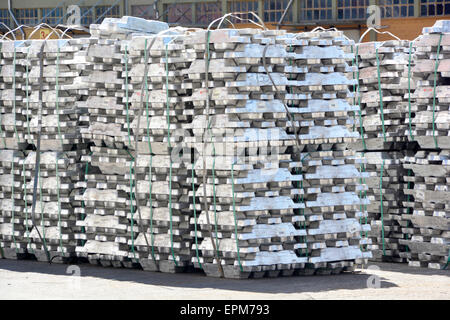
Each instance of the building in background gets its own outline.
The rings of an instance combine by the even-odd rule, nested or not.
[[[367,8],[372,5],[378,5],[381,10],[381,31],[389,31],[403,39],[415,39],[421,32],[423,27],[432,26],[436,20],[450,18],[450,0],[293,0],[291,5],[281,24],[278,23],[290,0],[208,0],[204,1],[182,0],[44,0],[37,1],[23,0],[11,0],[12,8],[16,21],[12,18],[8,9],[8,1],[4,0],[0,4],[0,29],[7,30],[4,25],[10,28],[16,27],[16,23],[29,26],[45,23],[54,26],[66,23],[70,13],[68,9],[70,5],[76,5],[80,8],[81,24],[87,27],[92,23],[99,23],[106,17],[120,17],[124,15],[131,15],[151,19],[157,19],[176,25],[199,27],[206,27],[210,22],[228,12],[243,12],[252,11],[258,14],[269,28],[274,28],[278,27],[292,31],[310,30],[318,26],[329,27],[336,27],[346,33],[350,37],[357,40],[367,28]],[[372,33],[364,40],[386,40],[388,36],[378,35]],[[231,19],[237,27],[245,27],[251,25],[246,21]]]

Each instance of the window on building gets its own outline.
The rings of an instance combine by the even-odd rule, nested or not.
[[[414,17],[414,0],[380,0],[379,5],[381,9],[381,14],[382,18],[388,18],[409,17]]]
[[[185,25],[189,25],[193,24],[192,17],[192,7],[191,3],[174,3],[176,4],[171,4],[165,5],[165,7],[166,21],[169,23]]]
[[[42,22],[46,23],[50,25],[57,25],[57,24],[62,22],[63,13],[63,9],[58,7],[59,8],[43,8],[42,11]]]
[[[95,23],[100,23],[104,20],[103,19],[108,17],[113,18],[117,18],[121,17],[120,12],[120,7],[117,5],[114,6],[97,6],[95,7],[96,19],[97,19]]]
[[[93,17],[94,19],[94,10],[96,10],[92,7],[80,7],[81,20],[81,24],[84,25],[89,25],[93,23],[94,22]]]
[[[278,22],[281,18],[282,15],[287,7],[289,0],[265,0],[264,3],[264,21],[269,22]],[[292,6],[289,11],[286,15],[284,19],[284,21],[292,22]]]
[[[26,25],[30,26],[35,25],[39,23],[38,13],[38,9],[15,9],[14,13],[16,18],[19,25]]]
[[[197,3],[195,4],[196,14],[196,24],[205,25],[209,24],[210,23],[216,19],[222,17],[221,2],[205,2],[203,3]]]
[[[236,12],[253,12],[257,14],[258,14],[258,1],[233,1],[229,2],[228,3],[228,11],[229,13]],[[239,15],[240,18],[245,19],[250,19],[255,20],[255,16],[251,15],[253,14],[248,14],[247,16],[243,15]],[[232,21],[234,23],[246,23],[249,21],[241,21],[238,19],[233,18]]]
[[[435,16],[450,15],[450,0],[421,0],[420,13],[421,16]]]
[[[332,11],[332,2],[335,0],[305,0],[302,5],[300,19],[304,21],[317,20],[333,20]]]
[[[11,23],[10,19],[10,15],[8,10],[6,9],[0,9],[0,22],[4,24],[9,27],[10,27],[10,23]],[[2,25],[0,25],[0,29],[4,29],[5,27]]]
[[[133,5],[131,6],[131,10],[132,16],[134,16],[146,19],[155,19],[155,12],[153,4],[149,4],[151,5]]]
[[[364,19],[368,16],[367,9],[370,5],[370,0],[337,0],[337,20],[360,20]]]

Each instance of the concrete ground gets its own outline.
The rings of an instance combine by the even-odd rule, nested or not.
[[[208,278],[202,274],[172,274],[154,273],[136,270],[105,268],[84,264],[75,266],[41,263],[33,261],[0,260],[0,299],[182,299],[234,299],[238,300],[271,299],[429,299],[450,299],[450,271],[412,268],[405,265],[385,263],[372,263],[370,269],[360,270],[353,274],[345,274],[334,276],[319,276],[253,279],[249,280],[235,280]]]

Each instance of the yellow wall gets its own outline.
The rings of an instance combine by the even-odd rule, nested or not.
[[[401,39],[408,40],[412,40],[421,34],[424,27],[430,27],[434,25],[437,20],[450,19],[450,17],[445,17],[416,18],[389,19],[383,19],[381,24],[384,26],[389,26],[381,31],[388,31],[392,33]],[[393,39],[389,35],[379,35],[377,40],[382,41]]]

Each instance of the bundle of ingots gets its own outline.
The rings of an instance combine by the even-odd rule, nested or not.
[[[130,17],[107,19],[100,25],[92,25],[90,38],[49,40],[1,41],[0,97],[1,119],[0,146],[0,250],[4,258],[31,258],[55,262],[82,261],[109,266],[168,272],[204,271],[209,276],[236,278],[342,273],[372,258],[371,250],[394,261],[409,261],[411,265],[443,267],[448,259],[449,241],[448,98],[446,94],[448,25],[442,21],[411,44],[400,41],[358,46],[337,30],[318,30],[293,34],[284,30],[216,28],[200,29],[170,28],[165,23]]]

